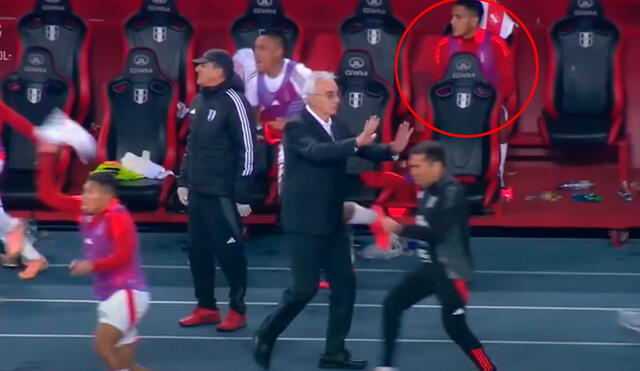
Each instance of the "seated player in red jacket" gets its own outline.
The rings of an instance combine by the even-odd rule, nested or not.
[[[481,2],[476,0],[458,0],[452,8],[451,33],[439,41],[436,48],[435,56],[436,76],[440,79],[445,73],[451,56],[460,52],[466,52],[475,54],[480,62],[484,76],[497,90],[501,100],[502,108],[505,114],[501,116],[504,123],[509,115],[508,111],[514,109],[513,102],[504,101],[513,96],[516,88],[514,72],[513,59],[510,49],[501,37],[481,28],[480,25],[484,10]],[[500,132],[501,152],[500,175],[501,187],[505,187],[503,176],[504,172],[504,159],[506,158],[507,142],[510,130],[505,129]]]

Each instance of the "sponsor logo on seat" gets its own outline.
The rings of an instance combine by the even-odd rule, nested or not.
[[[157,43],[161,43],[167,39],[167,28],[165,27],[153,27],[152,34],[153,32],[153,38]]]
[[[60,29],[58,25],[46,25],[45,28],[45,37],[50,41],[55,41],[59,38],[60,34]]]
[[[148,5],[147,8],[149,11],[170,12],[171,8],[165,5],[168,3],[168,0],[153,0],[150,2],[154,3]]]
[[[381,41],[382,35],[382,30],[380,29],[368,29],[367,32],[367,40],[371,45],[375,45],[379,43]]]
[[[255,8],[253,8],[253,13],[256,14],[268,14],[273,15],[277,14],[277,13],[276,9],[272,8],[273,4],[273,0],[257,0],[256,3],[259,7]]]
[[[35,54],[31,54],[28,56],[28,60],[29,64],[36,66],[39,66],[43,64],[45,59],[43,55],[33,53]]]
[[[50,11],[48,10],[59,11],[64,11],[66,10],[65,6],[58,4],[62,1],[60,0],[44,0],[47,4],[43,4],[41,8],[43,10]],[[48,4],[52,4],[50,5],[46,5]]]
[[[578,3],[578,7],[580,7],[582,9],[588,9],[594,6],[594,1],[592,0],[579,0]]]
[[[579,35],[579,45],[583,48],[588,48],[592,46],[594,37],[593,32],[580,32]]]
[[[133,57],[133,63],[137,66],[145,66],[149,64],[150,60],[148,56],[140,54]]]
[[[456,62],[455,67],[458,71],[466,71],[470,70],[472,65],[471,61],[464,59],[463,59]]]
[[[144,104],[148,99],[148,89],[141,88],[138,88],[134,89],[134,101],[138,104]]]
[[[575,10],[574,12],[574,16],[597,16],[598,12],[597,11],[592,9],[595,5],[594,0],[580,0],[576,3],[580,9]]]
[[[359,57],[353,57],[348,60],[348,65],[350,68],[359,69],[363,67],[364,67],[365,63],[363,58]]]
[[[457,93],[456,102],[456,104],[459,108],[464,109],[470,106],[471,100],[471,94],[469,93]]]
[[[367,0],[366,3],[367,7],[363,7],[362,9],[362,13],[367,14],[374,14],[385,15],[386,13],[386,9],[382,8],[381,7],[383,3],[383,0]]]
[[[28,101],[33,104],[36,104],[40,102],[42,98],[42,89],[38,88],[28,88],[26,92]]]
[[[364,99],[364,94],[361,92],[350,92],[348,102],[349,100],[349,105],[355,109],[356,109],[362,106]]]

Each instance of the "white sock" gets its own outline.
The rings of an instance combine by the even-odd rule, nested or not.
[[[371,209],[366,208],[356,203],[350,202],[354,210],[352,218],[348,222],[348,224],[363,224],[368,225],[373,223],[376,221],[378,214]]]
[[[29,262],[28,261],[40,259],[42,258],[42,256],[35,248],[29,240],[29,239],[26,235],[25,238],[23,248],[21,254],[21,258],[25,261]]]
[[[500,157],[499,174],[499,178],[501,187],[505,187],[504,176],[504,171],[507,154],[508,147],[508,143],[501,143],[500,146]]]

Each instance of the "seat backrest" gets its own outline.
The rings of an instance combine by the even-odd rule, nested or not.
[[[232,24],[231,31],[236,49],[249,48],[254,48],[255,39],[265,30],[272,29],[280,31],[287,41],[286,57],[291,58],[293,54],[300,32],[298,25],[292,20],[285,16],[280,0],[250,0],[246,14],[238,19]]]
[[[352,49],[344,52],[338,73],[337,80],[340,89],[341,101],[337,115],[340,119],[341,124],[347,125],[347,130],[351,136],[356,136],[362,132],[365,123],[372,115],[376,115],[382,120],[378,129],[378,141],[382,141],[386,138],[385,131],[390,129],[384,126],[392,124],[387,120],[391,93],[390,89],[376,73],[371,55],[365,50]],[[354,157],[349,159],[347,170],[348,174],[358,174],[375,169],[377,165],[369,161]]]
[[[69,114],[74,98],[74,90],[71,84],[55,70],[52,54],[47,49],[36,47],[27,48],[22,56],[20,65],[17,72],[8,76],[2,83],[2,98],[7,105],[36,125],[41,125],[48,114],[55,108],[60,108]],[[8,125],[4,125],[2,135],[7,157],[7,170],[35,170],[35,147],[28,139],[14,130]]]
[[[86,26],[81,18],[72,13],[68,0],[38,0],[33,11],[20,19],[18,26],[22,45],[25,50],[31,47],[42,47],[47,49],[51,52],[57,71],[78,86],[79,60],[79,55],[85,42]]]
[[[615,78],[616,60],[616,55],[619,51],[620,33],[616,25],[604,17],[601,4],[598,0],[573,0],[569,12],[569,16],[561,20],[552,27],[551,36],[553,50],[555,57],[552,61],[555,65],[555,73],[551,77],[553,81],[552,92],[553,106],[558,113],[565,115],[600,115],[605,116],[610,114],[616,102],[615,90],[617,84],[621,83]]]
[[[129,51],[123,74],[112,81],[107,87],[107,112],[100,136],[100,149],[104,155],[99,156],[101,160],[114,160],[119,161],[128,151],[140,156],[144,150],[150,152],[150,161],[167,167],[167,152],[175,150],[175,108],[177,100],[177,90],[172,82],[161,73],[156,55],[150,48],[134,48]]]
[[[387,83],[391,84],[395,81],[394,74],[394,59],[396,48],[406,27],[391,13],[390,0],[360,0],[357,7],[356,14],[344,21],[340,28],[341,39],[344,50],[351,49],[360,49],[367,50],[371,55],[375,64],[375,70]]]
[[[84,59],[82,54],[88,52],[85,47],[87,31],[86,25],[82,19],[73,13],[68,0],[37,0],[33,11],[20,19],[18,26],[23,51],[33,47],[41,47],[49,50],[53,58],[53,62],[57,72],[74,85],[78,97],[89,94],[88,74],[86,66],[81,68]],[[79,91],[84,88],[88,91]]]
[[[193,27],[188,20],[180,14],[174,0],[145,0],[139,12],[129,19],[125,25],[125,32],[129,48],[145,47],[154,51],[158,59],[162,73],[180,85],[180,100],[185,101],[186,95],[187,75],[186,68],[192,67],[188,58],[189,50],[193,36]]]
[[[469,53],[458,53],[451,57],[445,77],[434,85],[430,90],[430,101],[433,114],[433,123],[434,127],[450,133],[467,135],[478,134],[488,131],[495,126],[493,113],[496,105],[496,89],[484,79],[480,64],[476,56]],[[441,141],[446,150],[447,167],[453,175],[484,176],[488,169],[491,152],[489,136],[477,138],[460,138],[442,134],[435,132],[432,139]]]

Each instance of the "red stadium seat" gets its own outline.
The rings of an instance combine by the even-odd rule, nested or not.
[[[88,62],[88,47],[91,36],[88,27],[82,19],[73,13],[68,0],[62,0],[52,3],[45,0],[38,0],[33,11],[20,19],[18,26],[22,48],[18,50],[19,53],[31,47],[42,47],[47,49],[51,52],[56,70],[67,80],[73,84],[77,95],[74,99],[72,116],[78,121],[82,123],[89,117],[91,95]]]
[[[450,133],[468,135],[483,133],[498,127],[499,97],[496,89],[484,79],[479,61],[475,55],[467,53],[457,53],[451,59],[445,77],[430,88],[430,106],[428,120],[437,128]],[[446,162],[448,170],[464,184],[467,196],[475,212],[479,213],[490,206],[495,197],[498,186],[498,172],[499,150],[497,134],[476,138],[460,138],[442,134],[428,129],[425,138],[441,141],[446,150]]]
[[[152,50],[145,48],[135,48],[129,52],[123,74],[111,82],[104,93],[106,111],[101,128],[98,145],[98,162],[119,161],[128,152],[141,156],[143,151],[149,151],[151,161],[162,166],[166,169],[173,169],[176,162],[176,107],[178,96],[177,86],[173,81],[161,73],[156,55]],[[165,205],[174,178],[170,177],[164,180],[144,179],[137,181],[121,182],[118,187],[119,198],[131,211],[153,211]]]
[[[68,114],[72,111],[75,94],[74,85],[54,69],[53,56],[47,49],[36,47],[31,47],[24,52],[18,71],[5,79],[2,84],[2,98],[7,105],[36,125],[42,124],[46,116],[55,108],[60,108]],[[38,200],[35,182],[35,166],[36,154],[35,147],[30,138],[24,137],[5,123],[2,130],[2,138],[7,156],[3,187],[3,198],[6,206],[11,209],[27,210],[44,208],[43,204]],[[66,180],[65,175],[69,165],[70,153],[69,149],[63,149],[57,169],[58,181],[58,187],[62,188]]]
[[[286,56],[298,61],[300,56],[298,42],[302,35],[301,28],[294,21],[287,17],[279,0],[251,0],[248,7],[245,15],[237,19],[231,26],[231,31],[234,41],[236,49],[247,48],[253,48],[255,40],[265,29],[275,29],[281,31],[287,41],[287,45]]]
[[[349,126],[345,129],[349,134],[356,136],[362,132],[365,122],[373,115],[377,115],[381,120],[378,136],[379,142],[386,143],[392,141],[392,108],[395,102],[395,97],[392,93],[392,89],[382,77],[377,75],[371,55],[366,50],[352,49],[344,52],[337,76],[338,86],[340,87],[341,101],[337,116],[342,118],[340,122]],[[347,174],[352,177],[347,194],[349,199],[360,202],[374,202],[376,198],[375,190],[365,187],[360,176],[370,172],[377,172],[383,170],[390,170],[390,163],[385,163],[382,167],[378,164],[356,157],[351,157],[347,164]]]
[[[125,33],[129,44],[129,48],[144,47],[152,49],[158,58],[162,72],[178,84],[180,89],[179,99],[184,102],[190,102],[196,93],[195,74],[191,64],[194,57],[193,28],[189,21],[179,13],[175,0],[168,0],[159,6],[155,0],[145,0],[139,12],[128,20],[125,26]]]
[[[629,170],[627,142],[624,138],[623,125],[623,91],[620,38],[620,31],[614,23],[604,17],[602,6],[598,0],[574,0],[571,5],[568,16],[556,23],[551,32],[552,48],[547,92],[543,114],[539,119],[539,128],[545,143],[555,147],[618,145],[620,150],[620,165],[621,181],[627,181]]]

